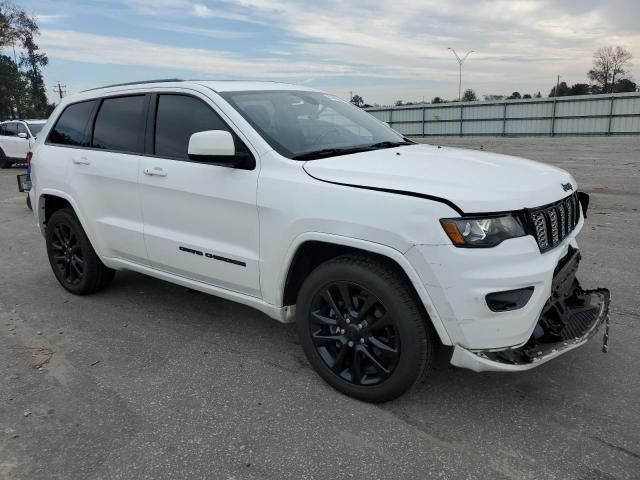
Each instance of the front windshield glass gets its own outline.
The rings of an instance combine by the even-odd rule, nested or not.
[[[36,137],[40,131],[41,131],[45,124],[43,123],[27,123],[29,129],[34,137]]]
[[[309,159],[337,155],[376,148],[385,148],[409,143],[399,134],[386,125],[359,108],[334,96],[318,92],[292,91],[249,91],[247,92],[221,92],[222,96],[245,118],[278,153],[289,158]]]

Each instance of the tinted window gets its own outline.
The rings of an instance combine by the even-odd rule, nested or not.
[[[180,95],[160,95],[158,99],[155,136],[155,154],[162,156],[183,159],[189,159],[187,154],[189,139],[193,133],[210,130],[230,130],[224,122],[210,107],[200,100],[192,97]],[[235,140],[237,151],[239,141]]]
[[[109,98],[103,101],[96,118],[93,134],[92,146],[96,148],[128,152],[143,152],[144,132],[143,116],[144,112],[144,96],[131,96],[127,97]]]
[[[17,130],[18,134],[23,133],[28,135],[28,132],[26,128],[23,124],[19,123],[15,125],[17,125]]]
[[[17,134],[17,130],[16,123],[11,122],[13,123],[7,123],[2,126],[2,135],[9,136],[16,136]]]
[[[95,104],[95,101],[89,101],[70,105],[64,111],[49,135],[48,142],[62,145],[83,146],[88,146],[87,140],[85,134],[86,127]]]
[[[34,137],[37,136],[44,126],[46,124],[42,123],[27,123],[29,129]]]

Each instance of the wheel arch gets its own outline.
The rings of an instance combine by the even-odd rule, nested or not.
[[[388,246],[359,239],[319,233],[312,233],[299,236],[289,250],[281,276],[282,280],[281,300],[283,306],[295,305],[299,290],[307,276],[319,265],[338,256],[349,253],[359,253],[373,256],[382,260],[400,271],[408,281],[419,299],[420,303],[441,341],[445,345],[452,345],[451,341],[430,297],[416,272],[404,255],[400,251]]]
[[[62,191],[46,189],[38,192],[37,213],[38,224],[43,235],[46,233],[46,224],[53,213],[57,210],[64,208],[71,208],[74,212],[93,245],[87,226],[75,200],[69,195]]]

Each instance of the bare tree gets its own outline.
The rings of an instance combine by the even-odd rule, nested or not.
[[[591,81],[596,84],[602,93],[608,93],[613,92],[616,80],[625,76],[631,64],[632,55],[630,51],[620,46],[613,47],[609,46],[600,48],[594,53],[592,69],[588,71],[588,76]]]

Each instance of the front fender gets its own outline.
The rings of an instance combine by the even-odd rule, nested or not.
[[[293,240],[288,249],[277,276],[277,280],[274,284],[276,289],[272,293],[274,299],[268,299],[269,303],[275,303],[281,307],[287,275],[294,259],[296,253],[302,244],[311,241],[315,241],[349,247],[381,255],[395,262],[405,273],[413,285],[429,316],[435,329],[444,345],[452,344],[430,296],[413,267],[401,251],[382,244],[355,238],[319,232],[307,232],[299,235]],[[275,302],[269,300],[276,300]]]

